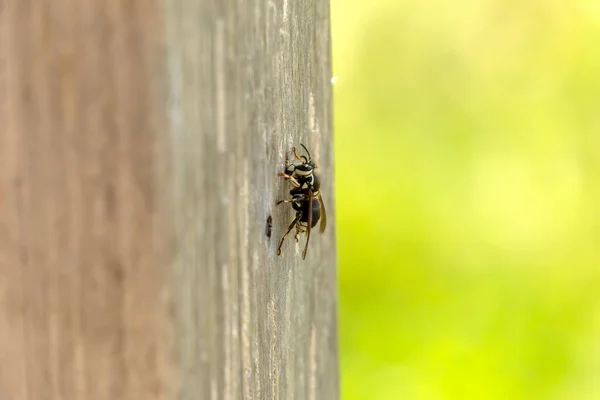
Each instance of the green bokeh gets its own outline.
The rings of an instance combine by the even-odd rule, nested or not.
[[[334,74],[340,78],[335,85],[336,187],[340,269],[342,390],[344,399],[557,399],[575,400],[600,399],[600,2],[591,0],[570,2],[547,1],[465,0],[460,2],[405,0],[358,1],[332,0]]]

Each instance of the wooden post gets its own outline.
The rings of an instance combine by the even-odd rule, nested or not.
[[[0,398],[13,400],[220,399],[339,399],[337,331],[337,308],[329,8],[328,0],[101,0],[52,0],[0,0]],[[293,217],[290,207],[274,205],[291,188],[275,174],[283,168],[287,151],[304,142],[318,162],[329,225],[324,235],[313,232],[306,262],[301,260],[302,241],[287,240],[281,257],[276,255],[277,241]],[[265,233],[268,216],[274,221],[270,239]]]

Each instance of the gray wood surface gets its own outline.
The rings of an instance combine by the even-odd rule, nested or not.
[[[334,188],[329,7],[328,0],[131,0],[52,0],[0,0],[0,399],[335,399],[339,398]],[[314,231],[306,261],[300,259],[303,241],[286,240],[281,257],[276,255],[277,242],[294,215],[288,206],[275,207],[275,201],[285,197],[290,186],[275,174],[283,168],[287,151],[304,142],[318,162],[329,225],[323,236]],[[269,215],[273,221],[271,238],[264,233]]]

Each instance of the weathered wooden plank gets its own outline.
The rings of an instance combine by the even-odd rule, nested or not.
[[[0,397],[15,399],[171,399],[334,399],[339,397],[336,320],[336,275],[330,73],[329,4],[323,0],[252,1],[188,0],[142,1],[56,1],[6,0],[0,6]],[[288,241],[281,257],[276,256],[277,240],[293,216],[288,207],[275,208],[275,201],[285,196],[289,187],[275,175],[283,166],[286,152],[299,143],[307,144],[318,164],[330,223],[324,236],[314,233],[306,262],[300,259],[301,246]],[[273,215],[272,238],[265,236],[265,222]]]
[[[338,397],[335,260],[331,97],[330,82],[331,77],[328,2],[320,0],[292,1],[250,1],[222,2],[217,0],[200,2],[180,0],[170,2],[167,10],[171,117],[175,159],[176,203],[182,205],[178,220],[178,301],[186,311],[179,319],[180,361],[183,367],[183,398],[312,399],[333,399]],[[287,208],[275,209],[274,203],[290,189],[275,176],[283,167],[286,151],[302,142],[311,149],[320,166],[330,223],[325,236],[314,235],[306,262],[301,262],[299,245],[286,244],[282,258],[275,255],[278,238],[293,217]],[[273,214],[274,227],[271,239],[265,237],[265,222]]]

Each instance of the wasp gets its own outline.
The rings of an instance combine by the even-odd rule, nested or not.
[[[324,233],[326,226],[326,215],[325,206],[320,191],[320,181],[318,176],[315,172],[316,166],[309,152],[302,143],[301,145],[307,155],[298,156],[295,146],[292,150],[297,162],[290,163],[286,161],[286,165],[285,172],[278,173],[278,176],[282,177],[291,183],[295,187],[289,191],[291,198],[287,200],[279,200],[276,205],[283,203],[291,203],[292,207],[296,212],[295,218],[288,227],[287,231],[281,238],[278,249],[277,254],[280,255],[282,246],[286,237],[294,227],[296,228],[295,239],[298,243],[298,236],[302,233],[306,233],[307,237],[304,249],[302,253],[302,259],[305,259],[310,238],[311,230],[320,220],[320,233]]]

